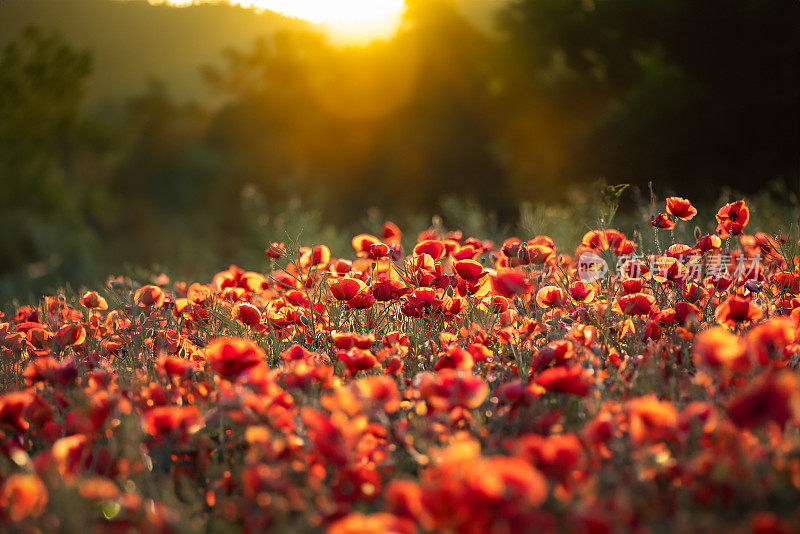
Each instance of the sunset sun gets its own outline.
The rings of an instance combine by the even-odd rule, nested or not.
[[[404,7],[404,0],[340,0],[336,1],[324,0],[254,0],[255,7],[262,7],[280,12],[290,16],[301,18],[324,25],[336,36],[349,39],[365,39],[386,36],[392,33],[400,20]]]
[[[278,12],[288,16],[306,20],[323,26],[334,38],[345,41],[363,41],[390,36],[396,29],[405,8],[405,0],[227,0],[231,4]],[[148,0],[154,4],[167,4],[175,6],[188,6],[200,3],[214,3],[213,0]]]

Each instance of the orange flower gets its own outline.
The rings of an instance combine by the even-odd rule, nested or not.
[[[595,290],[593,286],[580,280],[576,280],[570,284],[569,289],[570,295],[575,302],[587,303],[587,304],[593,301],[595,297]]]
[[[159,286],[147,285],[138,289],[135,293],[134,300],[137,305],[141,307],[149,307],[158,308],[162,307],[166,299],[166,296]]]
[[[283,256],[286,252],[284,243],[272,242],[268,248],[265,251],[266,256],[273,259],[278,259]]]
[[[352,238],[352,245],[358,257],[366,257],[370,252],[371,246],[381,244],[381,240],[371,234],[360,234]]]
[[[670,230],[674,228],[675,224],[674,220],[668,214],[660,213],[652,217],[651,221],[651,225],[656,228],[661,229]]]
[[[83,295],[79,301],[81,305],[87,308],[93,309],[104,310],[108,309],[108,305],[106,300],[95,291],[89,291]]]
[[[416,534],[417,528],[411,520],[383,512],[366,515],[357,512],[353,512],[330,525],[327,530],[327,534],[373,534],[379,532],[389,534]]]
[[[349,300],[355,296],[358,293],[367,289],[367,287],[365,283],[359,279],[346,277],[347,278],[333,279],[329,279],[328,284],[334,297],[338,300]]]
[[[763,311],[751,302],[750,298],[737,295],[731,295],[715,309],[715,315],[717,322],[722,325],[735,326],[742,323],[750,323],[756,321],[762,317]]]
[[[369,370],[378,365],[377,358],[368,350],[354,348],[347,351],[339,351],[337,358],[344,363],[351,375],[354,375],[361,371]]]
[[[469,409],[476,408],[482,404],[487,397],[489,392],[488,386],[482,379],[467,372],[444,369],[435,374],[425,372],[418,376],[420,394],[432,410],[448,411],[455,407],[461,407]]]
[[[668,197],[666,200],[666,204],[667,212],[682,220],[687,221],[691,220],[697,213],[697,209],[693,206],[689,200],[681,197]]]
[[[255,328],[261,325],[261,312],[254,305],[247,303],[237,303],[232,310],[232,317],[236,320],[250,327]]]
[[[730,333],[726,328],[716,327],[705,331],[697,337],[694,348],[694,363],[699,366],[704,365],[716,369],[721,369],[733,372],[746,372],[752,367],[747,352],[746,346],[738,336]]]
[[[419,256],[423,254],[427,254],[435,260],[443,258],[446,252],[445,246],[442,242],[434,240],[426,240],[419,243],[417,243],[413,250],[414,256]]]
[[[638,445],[646,440],[655,441],[674,437],[678,421],[678,412],[674,405],[667,401],[659,401],[655,395],[651,394],[631,400],[627,404],[630,420],[629,432],[634,443]]]
[[[750,216],[749,211],[743,199],[735,202],[727,204],[721,208],[716,215],[716,219],[718,224],[717,233],[721,238],[725,238],[731,235],[739,235],[748,223]]]
[[[202,425],[202,421],[196,406],[159,406],[144,412],[143,430],[158,439],[175,438],[180,442],[185,442],[189,434],[196,432]]]
[[[543,308],[547,308],[560,307],[566,298],[565,292],[560,288],[556,286],[544,286],[536,293],[536,303]]]
[[[82,325],[74,323],[66,324],[59,328],[54,337],[59,346],[64,347],[69,346],[80,345],[85,341],[86,333]]]
[[[402,237],[402,233],[399,227],[393,222],[388,221],[384,223],[381,234],[385,242],[391,244],[399,244]]]
[[[253,367],[267,360],[266,355],[262,349],[252,341],[234,337],[222,337],[213,340],[205,349],[206,359],[212,369],[225,378],[233,378]]]
[[[655,298],[651,295],[644,293],[633,293],[633,294],[622,296],[616,300],[614,308],[618,313],[635,316],[636,315],[648,315],[655,305]]]
[[[372,307],[375,303],[376,299],[367,289],[360,291],[350,299],[349,299],[347,303],[349,308],[356,309],[368,309]]]
[[[29,428],[29,423],[23,418],[23,413],[29,405],[33,402],[34,398],[32,394],[25,391],[6,393],[0,397],[0,428],[9,428],[18,432],[24,432]]]
[[[504,268],[498,270],[492,278],[492,286],[495,292],[506,297],[510,298],[516,295],[523,294],[529,291],[531,287],[526,275],[522,272],[515,269]]]
[[[7,512],[11,521],[18,522],[28,517],[34,517],[40,515],[44,512],[48,502],[48,493],[46,487],[39,477],[33,474],[13,474],[5,481],[0,492],[0,504]]]

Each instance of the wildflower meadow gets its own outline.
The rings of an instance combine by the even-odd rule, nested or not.
[[[147,281],[112,275],[103,286],[58,292],[0,314],[0,529],[11,532],[285,532],[372,533],[683,532],[788,533],[800,530],[800,247],[796,227],[776,236],[752,227],[747,201],[736,201],[705,214],[684,197],[659,199],[660,212],[634,229],[598,225],[575,243],[557,245],[548,235],[522,235],[495,242],[437,225],[411,237],[389,221],[377,233],[354,235],[350,254],[335,258],[326,243],[278,242],[265,244],[262,268],[250,271],[232,265],[207,280],[173,280],[163,274]]]

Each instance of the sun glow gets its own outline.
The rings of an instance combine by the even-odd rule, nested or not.
[[[204,3],[227,3],[260,10],[268,10],[278,12],[290,17],[300,18],[322,26],[335,38],[350,41],[361,41],[387,37],[395,33],[405,8],[405,0],[221,0],[148,0],[153,4],[164,4],[182,7]]]

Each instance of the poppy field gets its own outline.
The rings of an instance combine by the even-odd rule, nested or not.
[[[511,237],[499,243],[435,227],[423,232],[404,250],[402,229],[388,221],[379,233],[353,236],[351,255],[337,259],[323,243],[273,243],[266,245],[263,270],[248,271],[232,265],[204,282],[174,281],[163,275],[147,283],[111,276],[104,287],[50,295],[0,317],[0,528],[5,531],[290,532],[368,533],[681,532],[782,533],[800,530],[800,256],[797,235],[768,235],[752,227],[746,201],[731,202],[714,213],[699,213],[689,200],[670,196],[643,231],[654,234],[646,243],[639,230],[600,227],[563,250],[548,235]]]

